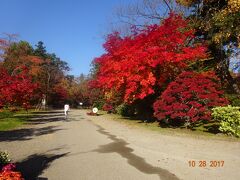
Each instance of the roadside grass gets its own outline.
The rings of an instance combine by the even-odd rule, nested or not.
[[[31,110],[27,112],[23,110],[17,112],[13,112],[6,110],[4,110],[0,112],[0,131],[6,131],[10,130],[15,129],[23,125],[32,115]]]
[[[161,127],[158,122],[145,122],[142,120],[136,119],[132,119],[127,117],[123,117],[117,114],[108,114],[104,111],[100,111],[99,114],[108,117],[105,119],[117,121],[131,128],[143,128],[146,130],[154,131],[160,133],[168,135],[191,136],[191,137],[200,138],[214,139],[232,141],[240,141],[240,138],[232,137],[222,133],[218,130],[218,123],[214,122],[204,123],[200,123],[191,129],[188,129],[182,126],[183,127]]]

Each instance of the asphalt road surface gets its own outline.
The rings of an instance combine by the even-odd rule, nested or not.
[[[0,150],[6,150],[10,153],[13,160],[26,179],[53,180],[153,180],[157,179],[166,180],[176,180],[180,179],[199,180],[217,180],[221,179],[236,180],[240,178],[240,141],[235,141],[211,140],[184,136],[170,135],[165,135],[141,129],[130,127],[116,121],[108,120],[108,116],[104,115],[95,117],[86,115],[86,110],[71,110],[68,119],[64,119],[64,115],[62,111],[52,111],[48,113],[44,113],[36,112],[37,115],[33,117],[29,124],[20,129],[15,130],[8,132],[0,132]]]

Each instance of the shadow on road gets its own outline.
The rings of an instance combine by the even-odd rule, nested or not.
[[[117,153],[123,157],[124,158],[126,158],[129,164],[137,169],[142,172],[146,174],[157,174],[161,180],[179,180],[179,178],[174,174],[165,169],[159,167],[155,167],[145,161],[145,159],[141,157],[134,154],[132,148],[127,147],[128,143],[123,140],[118,138],[114,135],[111,134],[107,132],[101,127],[97,125],[95,125],[99,128],[97,131],[104,135],[109,136],[107,137],[113,141],[113,142],[108,144],[99,146],[99,148],[95,150],[94,151],[94,152],[103,153]]]
[[[19,141],[30,140],[37,136],[45,135],[47,134],[51,134],[55,132],[63,129],[58,128],[58,126],[52,126],[40,127],[36,125],[51,123],[52,122],[65,121],[64,115],[62,111],[49,111],[47,112],[33,112],[33,115],[25,114],[27,115],[19,115],[15,117],[17,117],[26,118],[27,120],[25,124],[31,126],[25,126],[24,128],[6,131],[0,131],[0,142],[3,141]]]
[[[14,130],[8,131],[1,131],[0,134],[0,142],[3,141],[21,141],[30,140],[35,137],[38,136],[49,134],[51,134],[55,132],[64,129],[56,128],[59,126],[46,126],[48,127],[34,128],[27,128]]]
[[[39,177],[37,176],[41,175],[44,170],[47,169],[54,160],[61,158],[67,155],[69,153],[66,153],[57,155],[49,154],[34,154],[28,157],[22,161],[16,163],[17,169],[18,172],[19,170],[22,174],[25,180],[47,180],[47,178],[43,177]]]
[[[63,110],[54,110],[50,111],[35,111],[31,113],[36,114],[41,114],[39,115],[44,114],[58,114],[63,112]]]
[[[43,116],[39,117],[35,118],[37,117],[33,118],[31,118],[31,119],[27,121],[27,125],[28,124],[32,125],[43,124],[51,122],[54,122],[61,121],[65,120],[63,116]]]
[[[64,122],[77,121],[80,119],[84,119],[85,118],[80,118],[78,114],[78,116],[74,115],[71,115],[70,113],[69,117],[65,118],[64,113],[60,111],[61,112],[57,111],[54,114],[54,111],[52,111],[51,114],[46,114],[46,111],[45,114],[41,114],[41,112],[35,112],[38,114],[33,116],[27,121],[27,124],[35,125],[39,124],[43,124],[51,122],[55,122],[62,121]]]

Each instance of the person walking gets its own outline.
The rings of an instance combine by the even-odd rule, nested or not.
[[[65,103],[64,108],[65,120],[67,118],[69,110],[70,110],[70,107],[67,103],[66,105]]]

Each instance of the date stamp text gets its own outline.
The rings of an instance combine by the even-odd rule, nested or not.
[[[217,168],[224,167],[224,161],[222,160],[209,160],[211,161],[203,160],[198,160],[200,161],[194,160],[189,160],[188,163],[189,167],[204,167],[202,168],[206,167]]]

